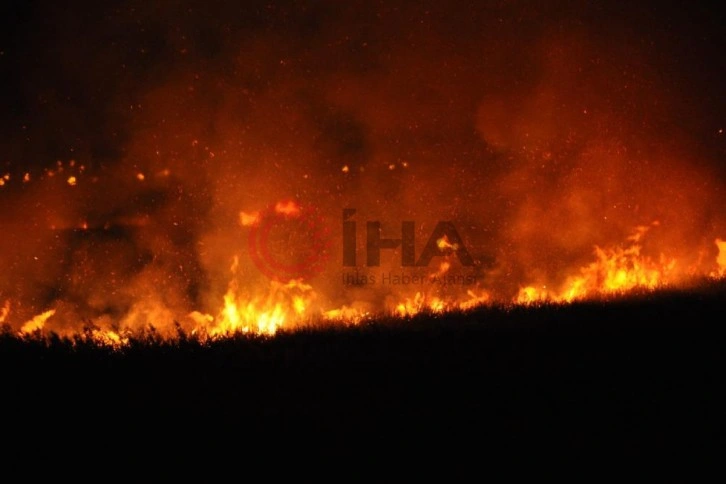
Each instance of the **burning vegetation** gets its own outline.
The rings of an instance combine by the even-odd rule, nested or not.
[[[3,120],[0,187],[3,215],[0,242],[0,322],[16,334],[84,335],[101,345],[124,346],[131,335],[152,329],[168,339],[180,333],[218,339],[241,333],[268,335],[313,324],[352,325],[381,314],[407,318],[420,313],[470,310],[482,305],[524,305],[543,302],[567,303],[692,284],[726,277],[726,218],[724,214],[723,130],[694,56],[685,67],[671,31],[629,29],[651,17],[646,6],[617,12],[569,1],[555,14],[529,2],[490,2],[458,9],[434,2],[388,6],[364,2],[299,4],[163,2],[157,8],[138,1],[88,7],[96,21],[80,27],[72,12],[50,3],[46,6],[55,22],[36,37],[33,29],[10,31],[0,47],[3,73],[11,72],[3,93],[10,106]],[[38,26],[38,12],[22,11],[30,26]],[[687,89],[703,88],[704,100],[694,100]]]

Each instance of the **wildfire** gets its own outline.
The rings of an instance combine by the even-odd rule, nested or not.
[[[104,346],[114,348],[121,348],[129,344],[130,340],[129,336],[124,335],[112,330],[102,330],[94,328],[88,332],[87,337],[96,344],[100,346]]]
[[[232,274],[227,291],[223,297],[223,306],[217,316],[195,312],[189,315],[197,324],[201,325],[201,330],[213,337],[229,335],[239,332],[269,335],[273,335],[287,323],[303,321],[308,313],[308,309],[315,296],[311,286],[295,279],[284,284],[272,280],[268,293],[262,296],[249,296],[240,288],[239,279],[239,257],[234,257],[230,270]]]
[[[301,209],[299,205],[293,201],[279,201],[275,206],[275,211],[280,214],[287,215],[295,215],[299,214]]]
[[[4,323],[6,320],[10,312],[10,301],[6,300],[2,308],[0,308],[0,324]]]
[[[316,294],[311,285],[299,280],[292,280],[284,283],[272,281],[264,292],[252,292],[241,285],[239,257],[235,256],[230,267],[231,277],[216,316],[194,310],[186,316],[195,324],[192,333],[213,338],[220,338],[242,333],[273,336],[281,328],[293,328],[308,321],[318,320],[335,324],[355,324],[372,315],[370,311],[359,307],[346,305],[332,309],[321,308],[316,302]],[[677,259],[662,256],[656,260],[643,256],[641,242],[649,227],[638,227],[623,246],[608,248],[594,247],[595,260],[568,277],[557,291],[545,285],[522,287],[514,298],[514,304],[529,304],[548,301],[563,303],[606,295],[624,294],[635,289],[654,289],[677,280],[679,275]],[[457,310],[467,310],[494,302],[490,293],[484,290],[478,292],[469,289],[464,297],[446,298],[420,291],[393,305],[393,315],[404,318],[411,317],[421,313],[440,313]],[[139,327],[140,321],[173,321],[173,314],[161,304],[151,302],[138,306],[122,321],[121,328]],[[84,338],[102,346],[120,348],[130,343],[130,330],[102,329],[94,327],[84,333]],[[48,309],[26,321],[20,328],[19,335],[36,334],[44,330],[49,319],[56,314],[56,309]],[[717,268],[709,275],[720,278],[726,274],[726,241],[717,238],[715,243],[719,251],[716,261]],[[8,320],[12,303],[7,299],[0,310],[0,324]],[[441,275],[450,270],[450,262],[442,262],[434,275]],[[292,210],[291,206],[283,205],[283,210]]]
[[[26,28],[10,29],[8,42],[17,52],[4,56],[12,108],[6,110],[0,177],[1,228],[0,253],[0,325],[23,337],[54,333],[119,348],[147,330],[171,339],[185,333],[217,339],[240,333],[270,336],[312,324],[355,324],[380,315],[405,319],[496,304],[568,303],[689,284],[695,278],[726,278],[726,217],[718,210],[726,196],[726,173],[721,159],[726,139],[718,102],[723,73],[692,70],[693,47],[709,56],[718,51],[704,25],[686,22],[683,36],[677,28],[648,30],[641,8],[604,11],[606,2],[572,2],[575,8],[548,9],[544,2],[468,2],[465,9],[432,7],[426,2],[343,2],[311,8],[261,8],[237,16],[232,2],[210,2],[205,16],[169,1],[157,9],[117,9],[98,2],[97,21],[88,25],[88,47],[76,41],[74,17],[61,9],[28,9],[25,24],[36,29],[58,24],[41,38],[26,43]],[[665,8],[652,26],[673,25],[675,9]],[[685,103],[676,94],[700,90]]]
[[[686,271],[676,258],[663,255],[653,258],[644,254],[643,242],[651,228],[660,225],[656,222],[650,225],[637,227],[623,244],[610,247],[594,246],[594,260],[574,271],[559,284],[534,284],[521,287],[518,293],[509,301],[496,300],[486,288],[477,287],[446,295],[430,285],[428,289],[412,291],[387,306],[393,317],[408,318],[424,313],[440,314],[450,311],[464,311],[497,302],[504,302],[524,305],[542,302],[568,303],[589,298],[624,294],[637,289],[654,289],[679,281]],[[334,308],[325,307],[311,284],[301,279],[284,282],[271,280],[261,285],[249,285],[241,268],[240,255],[232,257],[226,291],[219,299],[219,310],[208,312],[194,310],[186,314],[185,322],[191,324],[191,334],[214,339],[228,337],[239,333],[273,336],[282,328],[294,329],[310,322],[337,324],[356,324],[377,314],[370,307],[357,301]],[[136,331],[158,325],[167,329],[178,325],[177,316],[163,301],[152,294],[133,303],[127,313],[118,324],[103,324],[104,328],[95,326],[70,334],[101,346],[120,348],[128,345]],[[56,307],[51,307],[27,320],[20,328],[18,335],[31,337],[47,331],[49,322],[57,313]],[[726,240],[715,239],[718,252],[710,277],[723,278],[726,274]],[[452,261],[445,257],[429,275],[415,280],[431,283],[442,278],[452,271]],[[295,202],[285,201],[274,205],[275,212],[286,215],[297,215],[301,209]],[[241,227],[253,226],[259,222],[259,212],[238,212]],[[0,323],[7,323],[11,314],[11,302],[8,298],[0,309]],[[457,250],[457,246],[444,237],[436,241],[439,248]],[[165,337],[174,337],[167,330]]]
[[[20,330],[21,334],[27,334],[42,330],[47,320],[55,314],[56,310],[52,309],[44,312],[35,316],[23,324]]]
[[[718,267],[711,275],[718,278],[726,276],[726,241],[719,238],[715,242],[718,248],[719,252],[716,262]]]
[[[395,306],[395,315],[402,317],[409,317],[423,312],[436,313],[442,313],[452,311],[466,311],[492,302],[491,296],[487,291],[483,291],[479,294],[472,290],[468,290],[465,297],[448,300],[437,296],[427,296],[421,292],[417,292],[414,297],[406,299]]]
[[[253,226],[259,223],[259,212],[255,212],[249,213],[241,211],[239,215],[240,226],[246,227]]]
[[[437,297],[428,298],[421,292],[417,292],[413,298],[407,298],[402,302],[396,305],[396,314],[402,317],[413,316],[423,311],[438,313],[442,312],[446,307],[444,301]]]
[[[595,246],[595,261],[580,269],[578,274],[569,277],[559,291],[552,292],[544,286],[540,288],[529,286],[522,288],[515,299],[517,303],[526,304],[548,300],[556,302],[570,302],[591,297],[624,293],[636,289],[656,289],[673,281],[676,274],[677,260],[663,255],[656,261],[642,255],[640,242],[649,228],[641,225],[627,240],[630,244],[624,247],[617,247],[605,249]]]
[[[446,249],[450,249],[454,251],[458,250],[458,246],[457,244],[453,244],[451,243],[446,235],[443,235],[445,236],[437,240],[437,244],[438,248],[442,250]]]
[[[372,316],[371,313],[363,309],[344,305],[343,307],[324,311],[323,316],[324,320],[326,321],[343,324],[356,324],[368,317]]]

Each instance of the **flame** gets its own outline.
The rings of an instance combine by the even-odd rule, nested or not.
[[[468,290],[466,294],[470,297],[465,300],[458,303],[458,308],[462,310],[469,310],[481,306],[488,304],[491,300],[491,296],[488,292],[484,291],[480,294],[476,294],[473,290]]]
[[[272,336],[282,329],[294,329],[313,321],[335,324],[356,324],[376,314],[370,307],[357,301],[331,308],[321,304],[312,285],[302,280],[267,281],[262,284],[249,284],[239,256],[235,254],[228,269],[229,279],[216,311],[193,310],[186,313],[186,324],[194,335],[212,338],[225,338],[239,333]],[[521,287],[513,299],[513,303],[525,305],[548,301],[562,303],[597,297],[624,294],[637,289],[655,289],[679,280],[687,270],[677,259],[663,254],[654,258],[645,254],[643,244],[651,229],[661,224],[654,222],[649,225],[636,226],[620,245],[609,247],[593,246],[594,259],[561,279],[561,283],[532,284]],[[133,301],[124,316],[114,323],[107,321],[84,331],[80,339],[106,347],[121,348],[129,344],[134,333],[157,327],[164,328],[164,337],[175,337],[167,330],[176,326],[177,313],[153,292]],[[433,282],[452,271],[453,261],[444,258],[428,276],[419,279],[432,285],[399,297],[387,306],[394,316],[407,318],[426,313],[439,314],[450,311],[469,310],[496,301],[488,290],[478,287],[448,294]],[[40,334],[48,330],[48,320],[57,313],[54,306],[21,324],[19,335]],[[719,278],[726,276],[726,240],[718,238],[715,242],[718,252],[711,276]],[[301,208],[296,202],[281,201],[274,205],[275,212],[286,215],[299,215]],[[239,211],[239,224],[244,227],[255,225],[259,221],[260,213]],[[9,320],[12,301],[8,298],[0,310],[0,324]],[[137,216],[120,216],[126,226],[143,227],[148,223],[136,223]],[[436,241],[438,248],[457,250],[445,235]],[[87,230],[89,224],[84,221],[79,226]]]
[[[435,314],[454,311],[465,311],[488,304],[492,302],[491,294],[487,291],[483,291],[478,295],[473,289],[466,292],[467,298],[457,298],[448,300],[439,296],[427,295],[422,292],[417,292],[413,298],[407,298],[395,306],[395,314],[402,317],[408,317],[427,312]]]
[[[260,216],[259,212],[255,212],[249,213],[242,211],[239,214],[240,225],[244,227],[253,226],[259,224],[259,216]]]
[[[300,213],[301,209],[299,205],[293,201],[282,201],[278,202],[275,206],[275,211],[280,214],[287,215],[297,215]]]
[[[521,288],[514,302],[528,304],[544,301],[568,302],[597,296],[619,294],[638,289],[657,289],[675,280],[677,265],[677,260],[663,255],[656,261],[641,254],[642,248],[640,243],[650,227],[640,225],[626,240],[631,243],[624,247],[617,247],[605,249],[595,246],[596,260],[588,265],[581,268],[578,274],[569,277],[559,291],[549,291],[545,285],[541,287],[529,286]]]
[[[199,311],[193,311],[187,316],[194,324],[192,334],[207,335],[212,338],[226,337],[238,333],[249,333],[274,336],[282,327],[292,328],[314,317],[337,324],[355,324],[372,315],[368,310],[352,306],[323,310],[314,306],[315,293],[311,285],[295,279],[284,283],[272,281],[265,294],[250,294],[240,286],[239,257],[235,256],[230,267],[232,275],[222,299],[222,306],[216,317]],[[595,260],[580,269],[578,274],[570,276],[556,291],[545,285],[522,287],[514,300],[517,304],[530,304],[547,301],[562,303],[605,295],[619,294],[638,288],[654,289],[668,282],[678,266],[676,260],[662,256],[656,260],[643,256],[640,244],[648,228],[639,227],[627,238],[628,244],[606,249],[595,246]],[[437,314],[454,310],[467,310],[493,302],[489,292],[468,290],[465,298],[449,299],[419,291],[394,305],[394,315],[404,318],[427,312]],[[138,303],[129,313],[120,326],[124,328],[141,327],[143,322],[173,320],[173,314],[161,304],[151,302]],[[130,344],[130,330],[101,329],[94,327],[85,334],[85,339],[101,346],[120,348]],[[43,331],[47,321],[56,313],[56,309],[50,309],[24,322],[19,333],[25,335]],[[726,267],[726,240],[716,239],[719,254],[716,261],[718,268],[713,274],[723,278]],[[6,321],[10,313],[10,300],[6,300],[0,311],[0,323]],[[450,263],[443,262],[436,274],[442,274],[450,269]]]
[[[596,247],[597,261],[582,269],[580,275],[574,277],[566,284],[566,288],[559,298],[567,302],[586,297],[591,294],[603,293],[608,294],[625,292],[636,288],[655,289],[665,284],[676,265],[676,260],[663,257],[657,262],[641,256],[641,246],[634,245],[626,248],[618,248],[607,250]]]
[[[718,248],[719,252],[717,258],[716,263],[718,267],[710,276],[720,278],[726,276],[726,241],[719,238],[715,239],[715,243]]]
[[[539,288],[532,286],[527,286],[520,289],[515,299],[516,303],[525,305],[545,301],[549,299],[549,294],[545,287]]]
[[[0,324],[4,323],[6,320],[10,312],[10,300],[6,300],[2,308],[0,308]]]
[[[398,316],[405,317],[410,317],[422,312],[440,313],[447,309],[446,303],[440,298],[436,296],[428,296],[421,292],[417,292],[413,298],[407,298],[402,302],[396,305],[395,311]]]
[[[264,335],[274,335],[282,326],[303,322],[309,314],[309,308],[315,296],[311,286],[299,280],[291,280],[284,284],[276,281],[271,281],[269,291],[263,296],[251,296],[241,290],[239,282],[239,257],[235,255],[231,266],[232,278],[228,284],[227,290],[223,297],[223,306],[217,317],[193,311],[189,316],[211,336],[216,337],[238,333],[252,333]]]
[[[339,323],[357,324],[366,318],[371,316],[371,313],[363,309],[345,305],[339,308],[328,310],[323,312],[323,316],[324,320]]]
[[[23,324],[20,330],[21,334],[27,334],[42,330],[47,320],[51,317],[56,313],[56,309],[52,309],[44,312],[35,316]]]
[[[445,234],[443,237],[437,240],[437,245],[440,250],[449,249],[453,250],[455,251],[459,249],[458,244],[453,244],[449,241],[447,236]]]
[[[431,276],[434,277],[440,277],[447,273],[450,269],[451,267],[451,263],[447,261],[442,261],[439,266],[439,270],[436,273]]]
[[[99,346],[104,346],[118,349],[128,345],[130,342],[129,336],[120,334],[118,332],[111,330],[106,330],[94,329],[90,331],[89,339]]]

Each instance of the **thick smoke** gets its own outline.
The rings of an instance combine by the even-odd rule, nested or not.
[[[230,279],[232,260],[238,255],[237,280],[251,295],[270,284],[248,256],[248,227],[240,225],[240,212],[255,213],[283,199],[318,209],[332,241],[329,266],[310,280],[324,308],[364,302],[375,310],[415,292],[417,288],[342,285],[342,208],[355,208],[360,248],[364,243],[366,219],[382,221],[385,237],[400,237],[401,220],[415,221],[418,252],[438,220],[453,221],[476,261],[477,289],[510,299],[523,284],[556,283],[593,258],[593,246],[619,244],[639,225],[653,226],[645,248],[708,268],[716,256],[715,237],[726,235],[722,213],[724,173],[716,161],[724,152],[718,124],[724,105],[714,100],[721,82],[697,73],[706,65],[717,78],[724,66],[702,56],[717,51],[717,19],[692,11],[694,27],[676,7],[593,6],[578,2],[557,2],[544,7],[535,2],[292,2],[185,2],[83,3],[70,8],[47,2],[9,6],[0,62],[5,81],[1,173],[9,175],[0,189],[3,217],[0,244],[0,302],[11,300],[10,320],[16,327],[38,313],[54,307],[53,327],[169,325],[193,311],[217,314]],[[400,269],[400,252],[384,251],[381,268],[359,267],[361,274]]]

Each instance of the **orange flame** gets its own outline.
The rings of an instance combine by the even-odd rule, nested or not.
[[[216,315],[196,310],[187,313],[187,321],[193,325],[192,334],[214,338],[226,337],[239,333],[274,335],[282,328],[293,329],[312,320],[337,324],[356,324],[372,315],[370,308],[356,302],[336,308],[324,308],[318,302],[316,293],[311,285],[299,280],[284,282],[271,281],[264,287],[251,288],[243,284],[239,257],[235,255],[229,268],[231,276]],[[647,233],[657,222],[649,226],[638,226],[623,245],[608,248],[594,247],[594,260],[581,268],[558,285],[531,285],[522,287],[514,298],[515,304],[530,304],[547,301],[565,303],[608,295],[615,295],[641,288],[654,289],[679,280],[684,275],[684,269],[675,258],[663,256],[653,259],[643,254],[642,245]],[[105,329],[95,327],[84,332],[83,338],[101,346],[120,348],[129,344],[133,331],[154,326],[170,328],[176,324],[176,313],[154,296],[134,302],[119,324]],[[440,294],[435,290],[419,290],[409,297],[404,296],[389,306],[395,316],[406,318],[425,313],[439,314],[448,311],[467,310],[491,303],[493,299],[487,290],[479,288],[448,296]],[[27,335],[44,332],[48,320],[56,314],[56,308],[51,308],[33,317],[21,326],[19,335]],[[726,277],[726,241],[719,238],[714,241],[719,251],[711,277]],[[292,202],[280,202],[274,207],[278,213],[289,214],[299,213],[300,207]],[[442,261],[430,276],[432,280],[449,272],[452,266],[449,261]],[[240,212],[240,224],[249,225],[257,222],[259,214]],[[10,315],[11,302],[8,298],[0,310],[0,323],[7,321]],[[457,248],[444,237],[436,242],[440,248]]]
[[[720,278],[726,276],[726,240],[724,240],[717,238],[715,242],[718,248],[719,252],[716,262],[718,267],[717,270],[712,273],[712,277],[716,277]]]
[[[437,240],[437,245],[440,250],[449,249],[453,250],[455,251],[459,249],[458,244],[453,244],[449,241],[447,236],[445,234],[443,237]]]
[[[2,308],[0,308],[0,324],[4,323],[6,320],[10,312],[10,300],[6,300]]]
[[[249,213],[241,211],[239,217],[240,225],[244,227],[253,226],[259,224],[259,212],[255,212]]]
[[[676,275],[677,262],[675,258],[668,258],[662,255],[657,262],[641,254],[642,248],[639,244],[649,227],[641,226],[627,239],[631,244],[625,247],[605,249],[595,246],[596,261],[580,269],[580,274],[569,277],[560,290],[555,292],[550,291],[544,286],[540,288],[529,286],[522,288],[515,299],[516,303],[527,304],[548,300],[556,302],[568,302],[591,297],[624,293],[638,288],[654,290],[671,282],[671,277]]]
[[[27,334],[42,330],[47,320],[54,315],[56,311],[55,309],[51,309],[44,312],[35,316],[23,324],[20,330],[22,334]]]
[[[239,332],[269,335],[273,335],[287,323],[293,323],[303,321],[309,314],[309,307],[315,295],[311,286],[295,279],[284,284],[272,280],[268,293],[263,296],[251,296],[243,293],[240,287],[238,278],[239,258],[235,256],[230,269],[233,276],[223,297],[223,306],[217,317],[195,311],[189,315],[205,332],[214,337],[229,335]]]
[[[280,214],[287,215],[295,215],[299,214],[301,209],[299,205],[293,201],[279,201],[275,206],[275,211]]]

